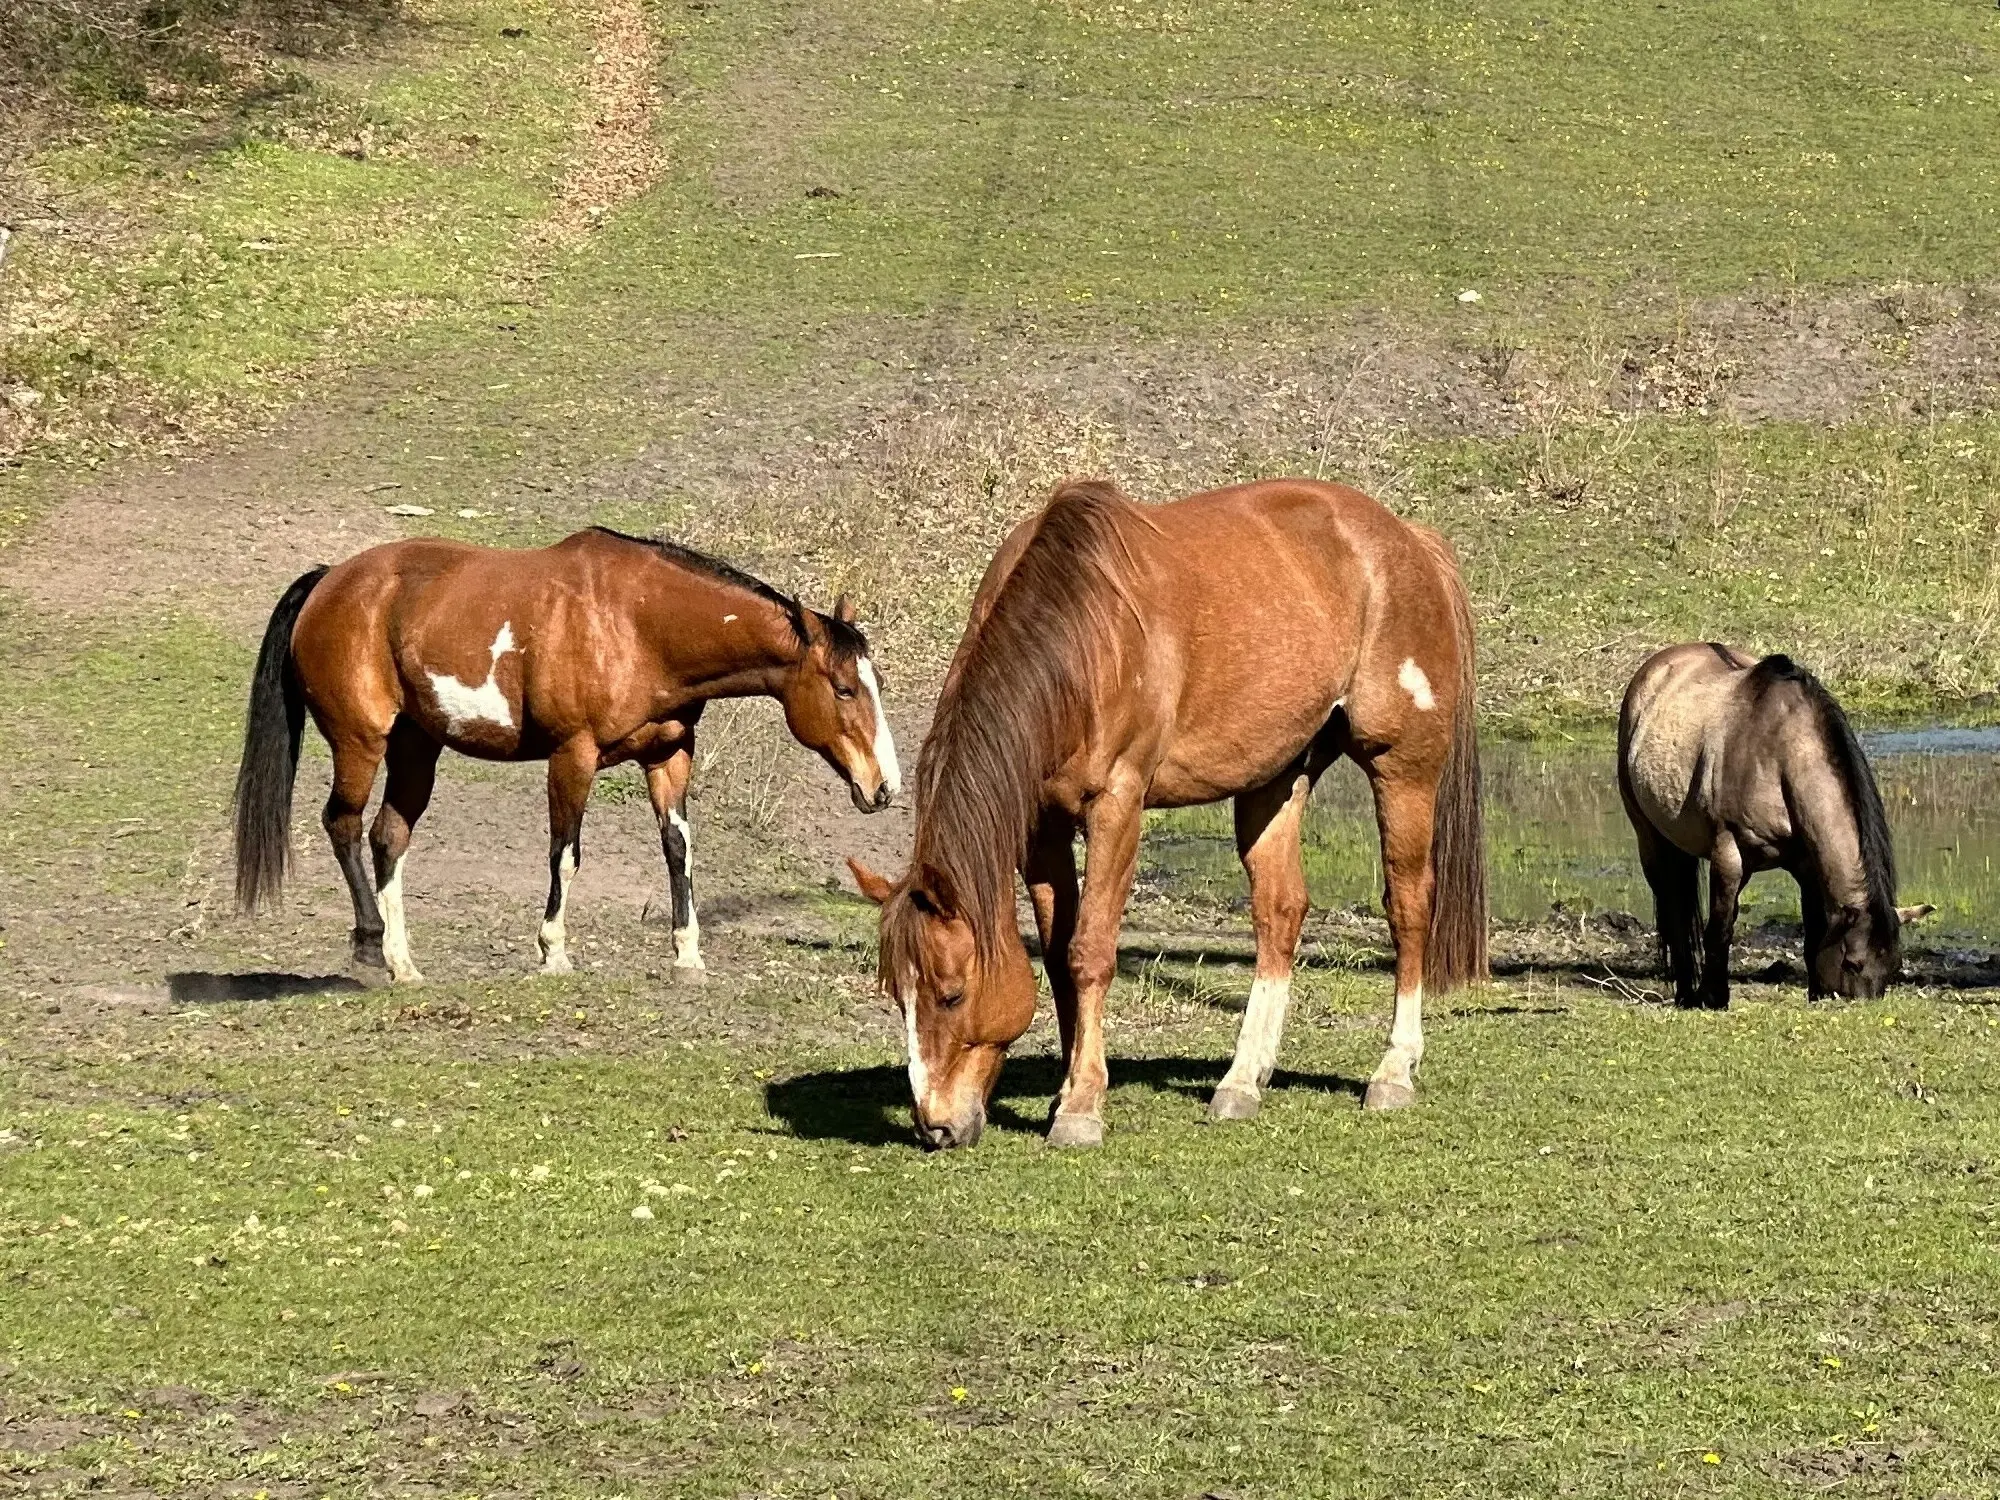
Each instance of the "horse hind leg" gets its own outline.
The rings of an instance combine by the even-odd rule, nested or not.
[[[390,733],[387,754],[387,777],[383,801],[370,832],[378,904],[384,926],[381,949],[392,981],[422,984],[423,978],[411,956],[402,889],[403,866],[414,828],[426,810],[434,788],[436,764],[442,748],[410,721],[399,718]]]
[[[333,739],[333,783],[321,818],[351,895],[355,916],[351,937],[351,958],[355,965],[376,970],[386,967],[383,942],[384,924],[364,848],[363,820],[376,772],[385,752],[386,736],[373,734]]]
[[[550,889],[537,939],[544,974],[558,975],[573,972],[566,944],[566,910],[570,885],[581,862],[580,836],[584,813],[598,764],[597,746],[586,738],[560,747],[549,759],[548,792],[550,819]]]
[[[663,856],[667,870],[673,941],[676,952],[674,967],[677,980],[699,982],[707,977],[700,947],[701,928],[694,901],[692,874],[693,832],[687,813],[687,796],[693,761],[691,742],[664,761],[646,768],[649,796],[659,824]]]
[[[1700,1004],[1702,992],[1701,935],[1699,907],[1699,861],[1662,837],[1642,815],[1635,813],[1632,819],[1638,841],[1641,865],[1654,899],[1658,942],[1663,973],[1673,988],[1676,1004],[1685,1007]]]
[[[1209,1117],[1216,1121],[1251,1119],[1259,1112],[1262,1093],[1272,1075],[1288,1011],[1296,949],[1308,906],[1301,851],[1301,824],[1313,779],[1300,771],[1236,798],[1235,815],[1238,850],[1249,880],[1257,950],[1254,976],[1232,1064],[1210,1100]]]
[[[1415,1078],[1423,1056],[1422,1005],[1426,953],[1434,899],[1432,844],[1437,781],[1442,765],[1442,753],[1427,764],[1399,757],[1393,751],[1363,764],[1374,793],[1385,883],[1384,902],[1395,950],[1396,987],[1390,1044],[1367,1086],[1363,1107],[1375,1111],[1406,1107],[1416,1102]]]

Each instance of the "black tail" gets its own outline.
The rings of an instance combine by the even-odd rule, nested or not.
[[[250,913],[280,901],[288,863],[292,795],[305,718],[304,698],[291,657],[291,634],[308,597],[328,569],[322,565],[301,576],[288,587],[271,613],[254,672],[234,805],[237,906]]]

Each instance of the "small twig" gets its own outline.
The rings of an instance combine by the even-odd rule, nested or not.
[[[1617,994],[1622,998],[1635,1003],[1663,1003],[1665,997],[1654,990],[1637,988],[1613,973],[1607,968],[1605,977],[1601,979],[1585,973],[1578,976],[1587,982]]]

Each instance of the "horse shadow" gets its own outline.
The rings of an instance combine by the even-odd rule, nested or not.
[[[878,1065],[810,1072],[766,1084],[765,1099],[768,1113],[802,1139],[843,1141],[860,1146],[907,1144],[912,1140],[909,1075],[902,1067]],[[988,1104],[987,1127],[1015,1134],[1042,1135],[1047,1127],[1048,1105],[1061,1085],[1064,1070],[1060,1058],[1034,1055],[1009,1061]],[[1113,1087],[1138,1085],[1205,1104],[1228,1067],[1228,1058],[1172,1056],[1113,1060]],[[1366,1081],[1333,1074],[1278,1070],[1269,1087],[1359,1098],[1366,1092]]]
[[[333,993],[359,993],[371,987],[349,975],[305,975],[281,972],[228,973],[201,971],[180,971],[166,975],[167,994],[174,1005],[203,1005],[242,1002],[262,1002]]]

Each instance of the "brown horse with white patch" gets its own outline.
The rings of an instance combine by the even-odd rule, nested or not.
[[[1022,872],[1035,911],[1068,1070],[1048,1130],[1052,1145],[1097,1144],[1108,1081],[1101,1016],[1135,868],[1143,810],[1234,799],[1238,848],[1250,882],[1258,961],[1234,1060],[1210,1104],[1217,1120],[1254,1116],[1275,1064],[1307,900],[1300,849],[1301,818],[1315,779],[1342,754],[1359,762],[1374,789],[1397,970],[1391,1045],[1366,1090],[1369,1108],[1413,1103],[1425,984],[1442,990],[1486,975],[1486,908],[1470,608],[1447,543],[1348,487],[1285,479],[1209,492],[1157,507],[1140,507],[1103,482],[1068,482],[1004,543],[981,584],[919,760],[914,860],[895,885],[850,860],[861,889],[881,906],[880,977],[904,1010],[919,1139],[934,1148],[975,1142],[1007,1048],[1032,1022],[1037,986],[1015,921],[1014,870]],[[1072,840],[1086,838],[1087,872],[1079,895]]]
[[[822,615],[727,565],[675,545],[593,528],[542,550],[502,550],[431,538],[388,543],[294,581],[271,613],[253,683],[234,814],[238,904],[251,912],[280,895],[287,868],[292,789],[308,710],[333,751],[333,781],[323,820],[354,900],[353,956],[401,981],[417,981],[402,904],[402,870],[413,829],[427,808],[443,748],[494,761],[548,760],[550,890],[538,938],[545,973],[568,972],[564,920],[587,798],[598,770],[629,760],[643,766],[668,868],[677,972],[702,976],[686,805],[698,719],[711,699],[767,695],[781,702],[792,734],[844,776],[861,811],[882,809],[899,790],[899,770],[867,644],[845,599]],[[386,791],[371,830],[373,879],[362,858],[363,817],[378,767],[387,761]]]
[[[1930,905],[1898,908],[1892,838],[1871,767],[1841,707],[1817,678],[1782,654],[1759,659],[1720,643],[1688,643],[1665,648],[1642,664],[1624,695],[1620,720],[1618,780],[1654,901],[1663,963],[1681,1006],[1727,1008],[1730,995],[1729,957],[1742,887],[1758,871],[1783,867],[1800,886],[1809,997],[1878,998],[1900,970],[1900,928],[1934,910]],[[1709,862],[1709,909],[1704,930],[1698,897],[1699,863]]]

